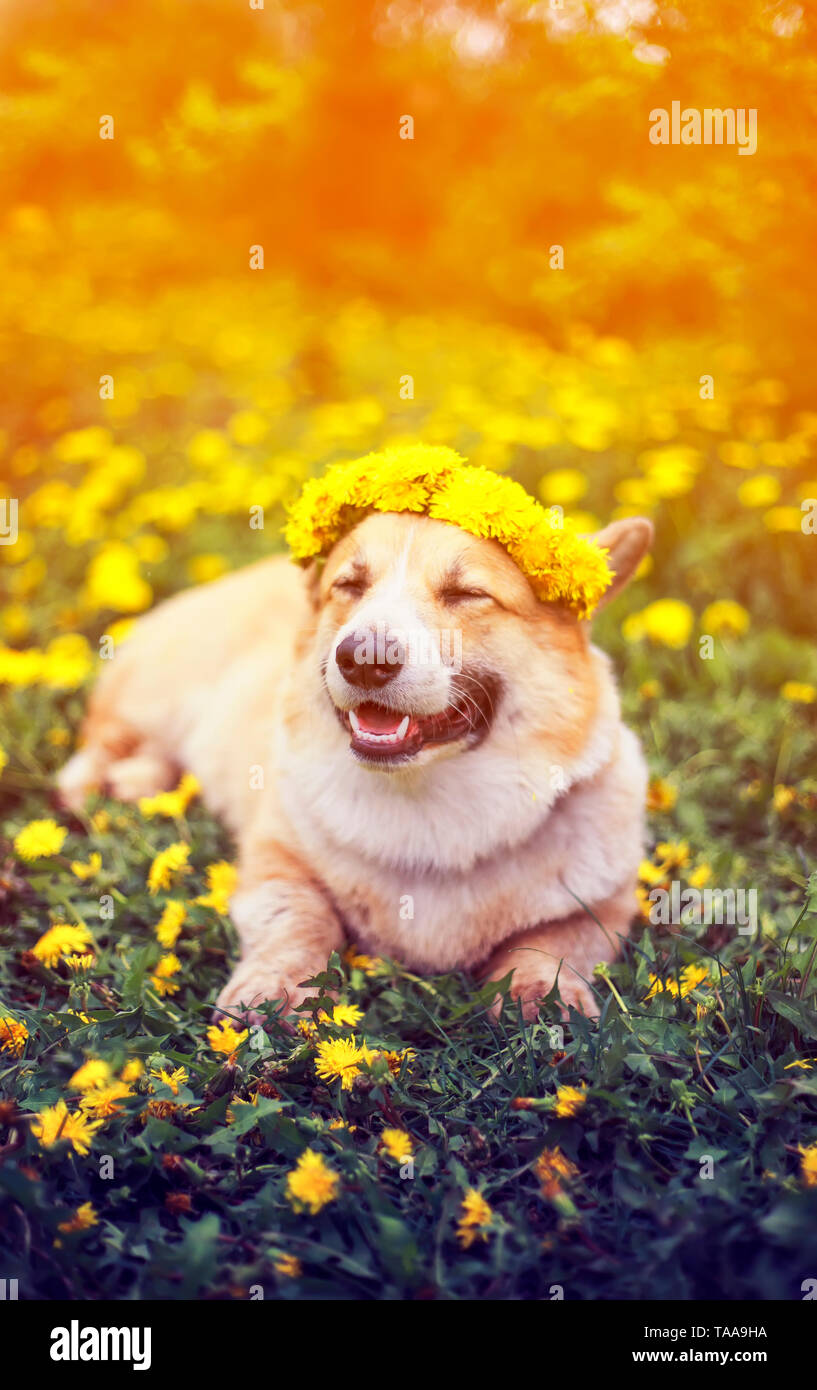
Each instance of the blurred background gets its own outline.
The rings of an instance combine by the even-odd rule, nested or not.
[[[817,70],[812,17],[790,0],[598,0],[504,0],[501,4],[352,0],[339,4],[205,0],[39,0],[35,5],[2,0],[2,298],[0,352],[5,388],[0,494],[20,499],[20,538],[1,550],[0,679],[71,689],[87,676],[98,635],[184,584],[202,581],[277,546],[284,505],[308,473],[402,438],[446,442],[475,461],[512,473],[588,527],[628,511],[653,514],[659,536],[652,568],[628,602],[638,617],[650,600],[673,598],[675,649],[713,599],[738,601],[753,620],[803,637],[813,631],[813,537],[802,533],[802,499],[817,496],[812,351],[816,264]],[[651,145],[649,111],[676,101],[695,107],[757,108],[758,149]],[[248,529],[251,505],[266,508],[264,532]],[[769,668],[770,688],[791,674],[788,659]],[[641,641],[651,623],[634,621],[628,636]]]

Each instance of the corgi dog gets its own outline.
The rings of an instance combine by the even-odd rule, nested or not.
[[[634,916],[637,869],[643,850],[646,769],[638,740],[623,724],[610,660],[590,642],[589,623],[558,604],[542,602],[503,546],[443,521],[407,512],[373,512],[335,543],[324,563],[304,571],[279,555],[174,597],[140,619],[93,690],[80,748],[59,775],[60,796],[74,809],[95,789],[128,801],[174,787],[181,769],[193,771],[207,805],[238,841],[239,880],[229,909],[241,943],[241,958],[217,1000],[220,1011],[255,1019],[263,1001],[283,1001],[291,1011],[310,993],[303,984],[349,943],[423,973],[465,970],[488,982],[512,973],[511,992],[529,1017],[557,980],[562,1003],[595,1014],[594,966],[614,958]],[[622,589],[651,545],[652,526],[643,518],[616,520],[594,537],[614,575],[604,601]]]

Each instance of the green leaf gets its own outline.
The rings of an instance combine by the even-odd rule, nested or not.
[[[801,1033],[810,1038],[817,1038],[817,1014],[802,1001],[780,991],[768,990],[765,996],[775,1012],[795,1025]]]

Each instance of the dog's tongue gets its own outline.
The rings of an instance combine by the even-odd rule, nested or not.
[[[355,712],[362,731],[380,735],[396,733],[404,718],[403,714],[373,703],[365,703],[356,707]]]

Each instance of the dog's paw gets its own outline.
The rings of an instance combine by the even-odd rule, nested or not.
[[[81,812],[89,796],[101,788],[102,780],[98,764],[98,759],[90,750],[82,749],[73,755],[61,769],[56,778],[56,797],[60,806],[75,813]]]
[[[213,1016],[215,1022],[221,1017],[240,1018],[247,1024],[264,1023],[267,1015],[258,1011],[263,1003],[278,1001],[277,1007],[284,1003],[283,1015],[291,1014],[314,990],[285,977],[282,973],[260,970],[256,963],[247,961],[239,964],[227,984],[220,993]]]
[[[541,1002],[552,990],[557,974],[549,976],[546,971],[525,969],[507,962],[504,970],[491,969],[491,978],[499,980],[513,967],[513,972],[510,986],[510,1002],[520,1001],[524,1018],[529,1021],[536,1018]],[[570,977],[570,973],[564,966],[558,976],[558,991],[561,1002],[561,1016],[567,1020],[571,1006],[591,1019],[599,1014],[598,1002],[590,988],[576,976]],[[500,995],[492,1005],[492,1012],[498,1018],[504,1001]]]

